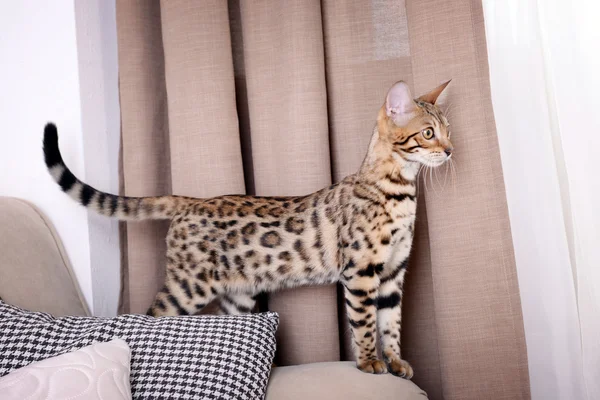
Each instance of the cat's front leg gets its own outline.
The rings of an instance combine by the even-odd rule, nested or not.
[[[386,373],[387,369],[385,363],[377,358],[377,349],[376,345],[377,337],[377,329],[376,325],[377,312],[376,308],[377,288],[379,283],[379,279],[376,274],[372,273],[374,267],[370,264],[363,269],[357,268],[352,271],[345,271],[344,281],[343,281],[347,312],[351,328],[354,345],[355,358],[359,369],[364,372],[378,374]]]
[[[413,375],[413,370],[409,363],[401,358],[401,333],[402,303],[404,270],[395,279],[387,281],[381,283],[377,300],[377,318],[382,344],[382,353],[390,372],[397,376],[411,379]]]

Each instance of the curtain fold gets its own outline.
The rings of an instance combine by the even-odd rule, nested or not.
[[[171,184],[174,193],[197,197],[209,197],[224,194],[243,194],[245,190],[235,93],[234,77],[227,3],[219,0],[192,2],[184,0],[161,1],[162,40],[164,49],[171,169]]]
[[[119,88],[121,108],[122,144],[121,186],[125,195],[136,196],[151,196],[171,193],[168,114],[161,26],[161,10],[158,2],[139,2],[117,1],[117,23],[119,74]],[[122,248],[122,278],[128,285],[122,292],[129,295],[120,299],[120,312],[144,312],[160,287],[165,275],[164,271],[166,246],[165,237],[169,224],[161,221],[145,221],[137,224],[127,224],[124,231],[127,247]]]
[[[489,391],[501,393],[510,379],[516,388],[513,399],[523,399],[529,385],[521,306],[498,143],[491,104],[482,8],[480,1],[441,2],[437,1],[407,2],[414,88],[419,94],[450,78],[454,80],[445,102],[455,109],[449,112],[457,171],[456,187],[441,194],[434,191],[425,192],[435,303],[435,314],[438,332],[438,341],[444,393],[462,392],[465,397],[473,398]],[[475,385],[467,378],[476,374],[486,375],[487,379]],[[511,370],[497,367],[511,364]],[[459,364],[460,370],[448,367]]]
[[[407,81],[417,96],[453,77],[445,104],[452,103],[451,121],[459,169],[453,186],[420,188],[415,244],[410,264],[403,310],[403,355],[415,366],[415,381],[434,399],[529,399],[529,393],[521,311],[494,120],[491,110],[481,5],[473,0],[449,2],[372,0],[366,3],[346,0],[194,2],[190,0],[139,2],[117,1],[122,127],[122,184],[125,195],[179,194],[202,197],[238,193],[285,196],[308,194],[357,171],[365,155],[375,120],[389,87],[399,79]],[[336,286],[296,289],[269,295],[268,308],[280,313],[278,365],[349,359],[348,325]],[[164,277],[164,223],[127,223],[123,270],[125,276],[121,312],[145,312]]]
[[[251,153],[254,194],[264,196],[304,195],[318,190],[331,184],[324,57],[320,2],[316,0],[283,2],[272,0],[255,3],[243,1],[238,2],[243,46],[244,74],[246,86],[246,101],[249,117],[247,126]],[[269,296],[269,309],[290,317],[282,318],[277,337],[289,345],[279,348],[278,361],[284,365],[311,362],[339,360],[339,346],[335,287],[329,286],[276,293]],[[312,342],[306,342],[305,337],[319,338]]]

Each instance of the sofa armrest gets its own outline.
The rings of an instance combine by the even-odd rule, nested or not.
[[[6,302],[29,310],[47,312],[57,316],[72,315],[90,315],[89,311],[75,278],[61,241],[49,220],[33,205],[23,200],[9,197],[0,197],[0,297]]]

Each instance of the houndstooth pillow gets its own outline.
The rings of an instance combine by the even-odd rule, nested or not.
[[[69,317],[55,318],[48,314],[39,312],[28,312],[0,301],[0,377],[25,365],[89,345],[95,341],[106,342],[114,338],[122,338],[132,350],[130,377],[133,399],[261,399],[265,397],[267,383],[275,351],[275,334],[278,324],[278,315],[272,312],[237,316],[188,316],[155,318],[143,315],[121,315],[114,318],[88,317]]]

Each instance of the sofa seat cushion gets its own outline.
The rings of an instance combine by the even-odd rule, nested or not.
[[[364,373],[358,370],[353,362],[325,362],[294,366],[282,367],[276,367],[272,369],[267,391],[266,400],[278,400],[282,399],[293,400],[321,400],[341,399],[348,400],[356,399],[401,400],[427,400],[427,394],[411,381],[394,376],[390,374],[376,375]]]

